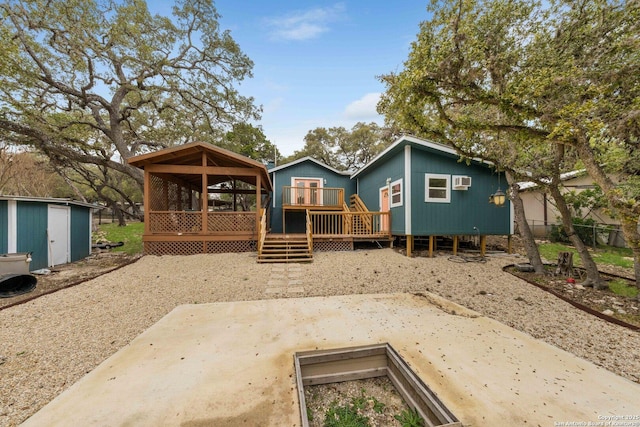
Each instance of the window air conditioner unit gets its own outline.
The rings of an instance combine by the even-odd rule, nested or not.
[[[471,177],[467,176],[454,176],[453,188],[459,190],[467,190],[471,185],[471,181],[472,181]]]

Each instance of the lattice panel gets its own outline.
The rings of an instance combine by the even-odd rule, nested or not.
[[[165,180],[160,177],[155,175],[151,175],[150,177],[149,200],[150,205],[148,210],[168,210],[168,206],[166,202],[166,198],[164,196],[164,186]]]
[[[221,241],[217,242],[187,241],[181,242],[144,242],[144,249],[147,254],[154,255],[191,255],[205,253],[234,253],[255,251],[257,245],[257,241]]]
[[[174,182],[166,180],[159,176],[151,175],[149,192],[150,210],[162,211],[173,210],[199,209],[200,204],[199,199],[199,192],[190,188],[182,186]]]
[[[313,246],[313,251],[353,251],[353,243],[349,241],[314,241]]]
[[[152,255],[190,255],[203,253],[204,246],[203,242],[193,241],[188,242],[145,242],[144,244],[145,252]]]
[[[201,231],[202,215],[200,212],[149,212],[149,225],[151,233],[168,233],[166,232],[193,233]]]
[[[254,251],[257,246],[257,241],[220,241],[218,242],[207,242],[207,253],[226,253],[243,252],[247,252]]]
[[[253,232],[256,228],[256,217],[255,213],[249,212],[236,212],[232,213],[208,213],[208,232],[231,231],[248,231]]]

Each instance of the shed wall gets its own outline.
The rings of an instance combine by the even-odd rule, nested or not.
[[[89,208],[72,205],[71,210],[70,246],[71,257],[71,261],[77,261],[90,255],[91,251],[91,212]]]
[[[282,233],[283,213],[282,207],[283,187],[292,185],[291,177],[321,178],[327,182],[325,184],[323,180],[323,188],[343,188],[345,193],[345,202],[348,203],[348,197],[356,192],[355,185],[348,176],[337,174],[311,161],[306,161],[269,173],[274,187],[274,198],[272,203],[271,224],[271,231],[275,233]],[[305,228],[306,216],[299,212],[288,212],[287,215],[286,231],[291,233],[304,232]]]
[[[8,202],[5,200],[0,200],[0,254],[4,254],[8,252]]]
[[[388,177],[392,183],[399,179],[403,179],[403,190],[404,188],[404,150],[399,150],[389,154],[388,158],[381,160],[379,164],[373,167],[358,177],[358,194],[370,211],[380,211],[380,188],[385,187]],[[403,202],[401,206],[390,208],[391,216],[391,230],[392,234],[399,235],[405,234],[405,194],[403,194]]]
[[[44,203],[19,201],[17,204],[17,216],[18,220],[17,229],[17,252],[32,252],[32,261],[30,265],[30,270],[35,270],[48,267],[48,262],[47,233],[48,205]]]
[[[414,235],[472,235],[478,233],[484,235],[496,234],[501,235],[509,234],[510,226],[509,219],[510,215],[509,200],[501,207],[488,203],[489,195],[495,192],[498,188],[498,176],[489,167],[472,163],[459,162],[455,157],[419,149],[413,147],[412,153],[412,230]],[[451,198],[449,203],[426,202],[425,173],[444,174],[450,176],[450,190]],[[463,175],[472,177],[472,186],[467,190],[452,190],[453,175]],[[502,178],[502,191],[506,189],[506,184]]]

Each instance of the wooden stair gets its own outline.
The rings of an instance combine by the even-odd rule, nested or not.
[[[305,235],[287,236],[289,235],[267,235],[264,242],[261,253],[258,256],[257,263],[282,263],[305,262],[311,262],[313,259],[312,250],[309,246],[307,239]]]

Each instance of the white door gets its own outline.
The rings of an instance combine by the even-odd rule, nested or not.
[[[49,257],[48,255],[49,266],[53,266],[70,262],[70,235],[69,231],[70,225],[70,207],[56,206],[50,205],[48,208],[48,223],[47,232]]]

